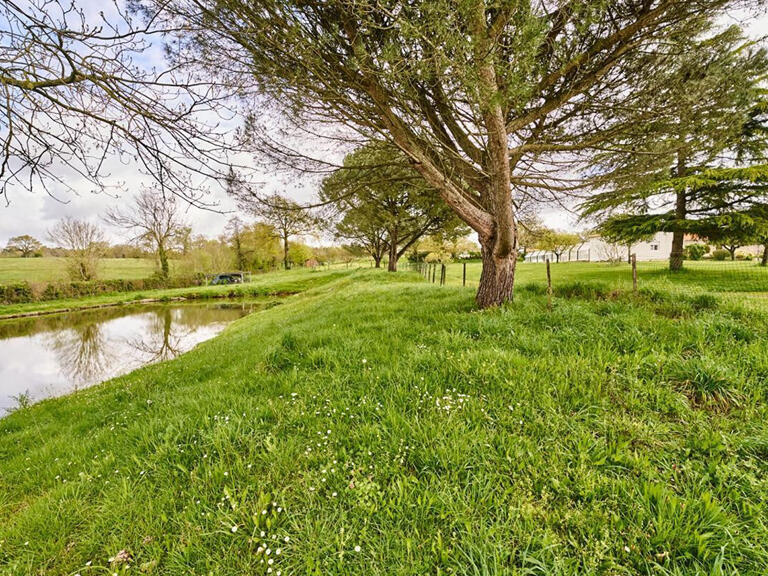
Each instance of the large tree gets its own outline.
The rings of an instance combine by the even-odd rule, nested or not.
[[[283,248],[283,265],[286,270],[291,268],[290,249],[290,239],[314,233],[318,226],[317,218],[308,210],[289,198],[278,194],[260,196],[243,183],[230,180],[229,187],[230,193],[236,197],[242,208],[246,209],[272,227],[277,237],[281,240]]]
[[[144,243],[151,247],[157,257],[160,269],[160,276],[166,280],[169,276],[169,254],[173,245],[180,237],[186,225],[182,218],[175,197],[159,189],[151,189],[147,188],[140,192],[129,209],[113,208],[106,213],[105,220],[112,225],[122,228],[133,234],[132,240]]]
[[[579,170],[607,141],[658,113],[646,106],[648,88],[636,80],[656,77],[646,69],[658,63],[642,55],[663,50],[670,35],[698,35],[704,20],[717,17],[724,9],[747,3],[736,0],[582,0],[430,1],[377,3],[342,0],[143,0],[148,13],[170,14],[181,33],[175,48],[183,57],[193,51],[201,65],[227,79],[253,79],[253,86],[243,94],[258,94],[260,108],[272,103],[306,134],[325,131],[330,122],[368,138],[380,134],[402,150],[425,180],[441,193],[442,200],[479,234],[484,264],[476,300],[480,306],[496,305],[512,298],[517,248],[515,203],[527,196],[549,199],[594,182],[595,172]],[[288,164],[296,161],[297,147],[277,145],[275,133],[265,132],[256,122],[250,136],[262,144],[259,149]]]
[[[445,226],[451,227],[461,223],[450,209],[440,200],[439,193],[422,179],[399,150],[384,142],[374,141],[347,156],[343,167],[324,180],[320,196],[323,202],[333,207],[342,217],[335,229],[337,236],[349,240],[361,242],[373,257],[378,268],[385,250],[388,255],[388,270],[394,272],[401,256],[423,236],[435,233]]]
[[[768,58],[764,49],[755,48],[735,26],[719,33],[702,38],[673,38],[667,55],[653,55],[648,57],[668,63],[645,81],[660,88],[650,95],[649,105],[660,112],[656,117],[617,138],[615,145],[635,149],[637,154],[620,157],[612,153],[600,153],[597,158],[609,181],[605,191],[590,198],[584,205],[585,216],[610,217],[605,230],[617,235],[648,234],[664,231],[674,234],[669,262],[671,271],[682,269],[684,237],[687,232],[702,236],[711,226],[711,220],[731,211],[743,210],[754,202],[762,202],[762,183],[750,174],[750,163],[763,163],[768,142],[765,131],[768,109],[762,99],[764,90],[761,85],[768,71]],[[740,172],[723,170],[740,165]]]
[[[21,257],[26,258],[31,256],[42,248],[42,244],[37,239],[30,235],[25,234],[13,237],[9,239],[6,248],[7,251],[20,254]]]

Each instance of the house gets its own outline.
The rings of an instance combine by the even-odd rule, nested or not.
[[[610,243],[598,235],[592,235],[580,244],[561,254],[560,262],[582,261],[591,262],[628,260],[630,253],[635,253],[638,261],[663,261],[668,259],[672,246],[672,233],[659,232],[651,240],[638,242],[629,247],[624,245]],[[526,254],[525,262],[543,262],[548,258],[553,262],[557,261],[556,255],[550,252],[538,250],[534,250]],[[686,236],[684,246],[700,242],[693,236]]]

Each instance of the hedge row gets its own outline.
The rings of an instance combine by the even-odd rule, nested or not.
[[[180,288],[203,285],[205,281],[203,277],[197,276],[178,277],[165,280],[158,277],[152,277],[144,279],[124,280],[104,280],[84,282],[75,282],[32,284],[26,281],[5,285],[0,285],[0,304],[16,304],[51,300],[77,298],[113,293],[169,288]]]

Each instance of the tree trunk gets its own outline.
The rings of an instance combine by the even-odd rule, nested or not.
[[[763,253],[761,262],[761,266],[765,266],[764,267],[768,266],[768,243],[766,243],[763,248]]]
[[[672,247],[671,248],[669,266],[670,271],[678,271],[682,269],[684,257],[683,251],[684,247],[684,231],[678,229],[673,231]],[[679,191],[676,197],[675,216],[677,220],[685,220],[687,213],[687,205],[685,191]]]
[[[161,273],[161,277],[165,279],[169,278],[169,266],[167,254],[165,248],[161,242],[158,246],[158,256],[160,263]]]
[[[397,270],[398,252],[397,248],[398,238],[397,230],[389,231],[389,247],[388,272],[396,272]]]
[[[514,279],[517,259],[516,250],[504,256],[497,256],[494,252],[494,244],[481,243],[482,269],[476,300],[477,305],[481,308],[498,306],[513,299],[514,285]]]
[[[289,251],[289,244],[288,235],[284,233],[283,238],[284,262],[284,270],[290,270]]]
[[[670,271],[680,271],[683,267],[684,230],[679,229],[673,230],[673,236],[669,262],[669,267]],[[679,228],[679,221],[687,219],[687,201],[686,190],[680,190],[676,192],[675,213],[675,217],[678,222],[675,228]],[[681,152],[678,153],[676,172],[677,177],[682,177],[686,175],[687,169],[685,158]]]
[[[375,264],[375,268],[381,268],[381,261],[383,257],[382,255],[373,255],[373,257]]]

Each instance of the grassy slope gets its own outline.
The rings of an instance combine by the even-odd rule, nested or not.
[[[253,276],[253,281],[246,284],[236,285],[207,286],[171,289],[149,290],[108,294],[78,299],[66,299],[7,305],[0,305],[0,321],[4,315],[39,312],[49,312],[66,309],[73,310],[101,305],[118,304],[127,304],[137,300],[182,298],[198,299],[222,297],[245,297],[260,296],[284,292],[289,293],[300,292],[311,286],[322,284],[350,273],[346,270],[316,270],[299,269],[288,271],[283,271]]]
[[[45,258],[0,258],[0,284],[7,284],[20,281],[39,282],[45,282],[68,281],[65,258],[47,257]],[[107,280],[116,279],[141,279],[152,275],[158,269],[153,259],[125,258],[105,258],[100,261],[99,268],[99,278]]]
[[[768,470],[766,317],[705,302],[697,316],[690,313],[695,302],[559,299],[550,314],[541,295],[522,290],[515,304],[497,311],[472,312],[472,291],[413,282],[414,276],[361,272],[286,300],[282,305],[240,320],[217,338],[172,362],[146,368],[67,398],[51,400],[0,420],[0,573],[105,574],[109,558],[125,549],[132,557],[130,573],[185,574],[292,574],[725,574],[763,574],[768,561]],[[264,531],[274,564],[263,563]]]

